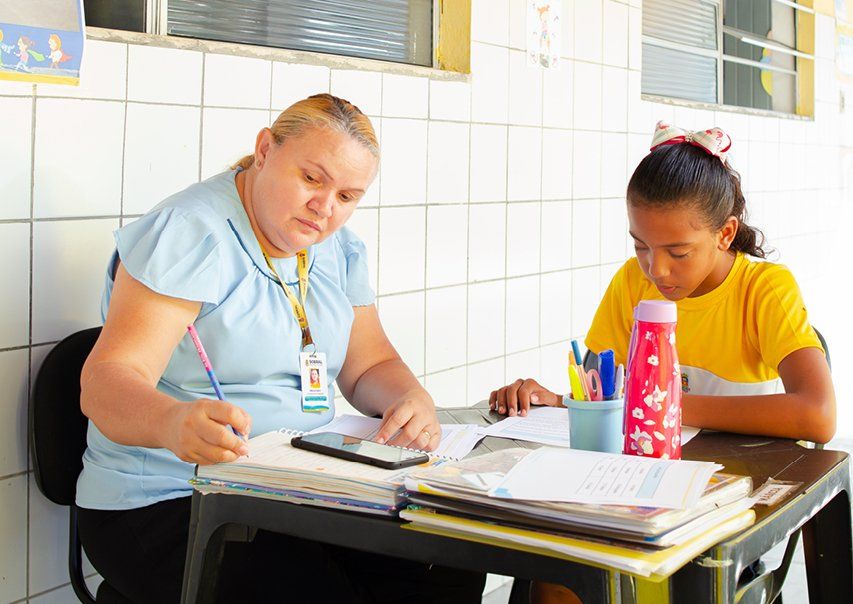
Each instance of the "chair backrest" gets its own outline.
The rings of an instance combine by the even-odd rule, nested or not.
[[[77,477],[82,469],[82,456],[86,446],[86,436],[88,421],[80,410],[80,377],[82,368],[100,333],[101,327],[95,327],[72,334],[57,344],[46,357],[38,372],[33,385],[29,409],[29,438],[36,482],[41,492],[52,502],[62,505],[71,505],[75,499]]]

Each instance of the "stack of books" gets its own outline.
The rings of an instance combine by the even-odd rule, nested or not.
[[[390,470],[328,456],[293,447],[290,443],[292,437],[302,433],[289,431],[274,431],[252,438],[249,442],[249,454],[230,463],[197,466],[196,475],[190,482],[201,494],[220,493],[253,496],[309,505],[383,515],[395,515],[405,502],[403,481],[406,470]]]
[[[508,484],[507,477],[532,451],[528,449],[512,448],[469,459],[411,471],[405,481],[409,494],[409,507],[401,511],[400,517],[410,522],[404,528],[494,544],[617,569],[643,577],[666,576],[724,538],[750,525],[755,520],[749,495],[752,489],[751,479],[717,472],[702,484],[696,499],[681,507],[645,506],[595,503],[570,502],[510,498],[500,486]],[[542,468],[542,475],[559,480],[552,469]]]

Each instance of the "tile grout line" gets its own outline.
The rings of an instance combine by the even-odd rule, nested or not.
[[[33,277],[35,242],[34,230],[35,225],[32,221],[30,225],[29,258],[29,297],[28,312],[29,316],[27,357],[27,379],[26,389],[28,405],[31,394],[32,374],[33,311]],[[30,219],[34,218],[34,204],[36,149],[37,100],[35,96],[35,85],[33,85],[33,95],[31,115],[31,172],[30,195]],[[30,562],[31,534],[30,525],[31,521],[30,474],[27,470],[26,481],[26,535],[25,586],[24,593],[28,598],[30,583]],[[29,471],[31,453],[29,438],[27,438],[25,464]]]

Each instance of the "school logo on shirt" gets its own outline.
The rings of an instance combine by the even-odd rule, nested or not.
[[[681,385],[683,393],[689,393],[690,389],[689,384],[689,378],[687,372],[681,372]]]

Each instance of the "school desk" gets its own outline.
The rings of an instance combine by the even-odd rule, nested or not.
[[[845,452],[804,448],[790,440],[703,432],[684,447],[684,458],[724,463],[727,472],[751,476],[756,487],[769,479],[802,483],[772,507],[756,506],[756,524],[721,542],[672,575],[667,581],[655,584],[626,575],[546,556],[401,529],[400,520],[293,504],[254,497],[219,494],[193,494],[182,602],[213,602],[217,575],[225,543],[230,540],[248,540],[258,528],[299,537],[429,563],[569,585],[585,603],[608,602],[698,603],[703,602],[764,602],[763,594],[772,589],[773,575],[769,573],[744,586],[736,585],[742,570],[802,526],[810,601],[829,603],[853,602],[853,548],[851,544],[850,461]],[[439,410],[441,423],[474,423],[485,425],[501,418],[481,407]],[[479,452],[526,444],[488,437],[477,447]]]

